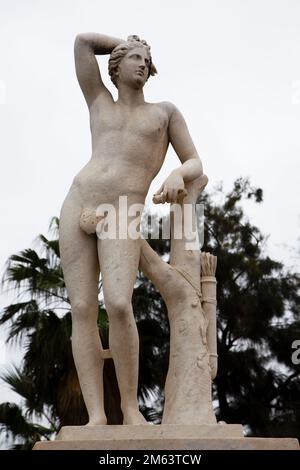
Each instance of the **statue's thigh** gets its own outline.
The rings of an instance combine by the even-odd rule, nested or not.
[[[139,262],[141,246],[140,243],[140,239],[136,240],[129,239],[123,240],[102,240],[98,239],[98,252],[102,278],[105,302],[107,302],[113,297],[119,296],[117,297],[131,301],[132,293],[136,278]]]
[[[59,236],[59,242],[61,262],[66,286],[71,303],[75,302],[78,300],[89,301],[98,298],[99,266],[97,251],[97,240],[95,235],[88,235],[83,232],[79,225],[79,219],[81,212],[81,207],[75,198],[69,197],[65,202],[62,209],[60,217]]]

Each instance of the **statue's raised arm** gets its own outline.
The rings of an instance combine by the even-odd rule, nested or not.
[[[77,78],[89,108],[97,97],[101,94],[104,93],[111,97],[110,93],[106,86],[103,83],[97,60],[95,55],[101,55],[110,54],[115,47],[124,41],[120,39],[96,33],[81,33],[76,36],[74,47],[75,63]]]

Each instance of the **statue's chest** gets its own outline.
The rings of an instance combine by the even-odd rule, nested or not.
[[[163,113],[155,111],[137,111],[130,113],[121,113],[117,111],[113,111],[115,112],[101,113],[93,123],[93,127],[97,129],[98,132],[112,133],[124,136],[133,137],[138,139],[143,138],[152,139],[150,138],[156,139],[164,135],[167,129],[167,118]]]

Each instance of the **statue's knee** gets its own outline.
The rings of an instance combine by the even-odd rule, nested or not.
[[[119,297],[115,299],[111,299],[107,302],[106,300],[106,306],[108,314],[110,318],[110,320],[121,321],[119,322],[126,320],[127,316],[131,313],[131,306],[130,302],[125,298]]]
[[[72,315],[73,321],[86,321],[88,317],[90,319],[92,314],[97,312],[98,308],[98,305],[93,302],[88,301],[83,299],[77,299],[76,301],[72,302]]]

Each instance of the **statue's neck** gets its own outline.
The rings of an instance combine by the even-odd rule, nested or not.
[[[143,88],[141,88],[135,89],[124,84],[120,84],[118,90],[118,98],[117,102],[124,105],[132,107],[138,106],[145,103]]]

